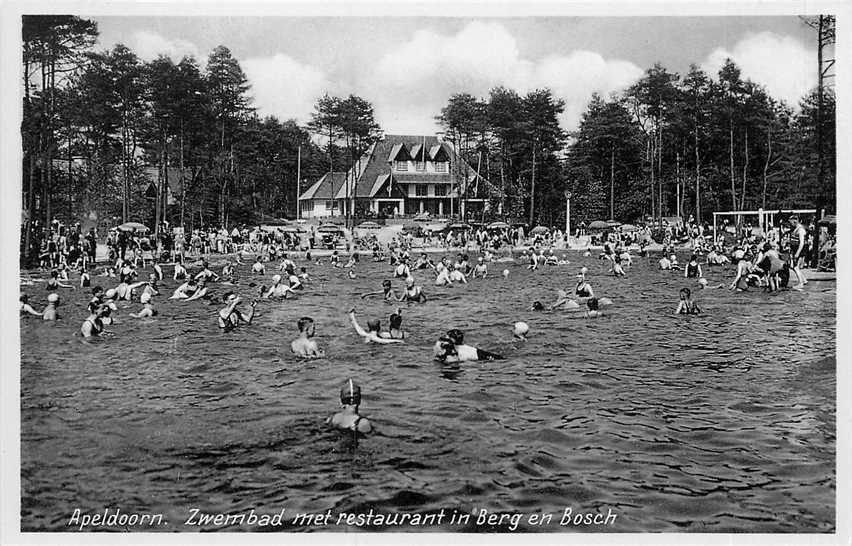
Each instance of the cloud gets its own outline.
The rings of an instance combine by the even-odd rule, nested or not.
[[[254,96],[254,104],[260,114],[276,116],[283,120],[293,118],[303,124],[309,120],[315,101],[329,88],[325,74],[319,69],[302,63],[284,54],[277,54],[271,57],[248,58],[240,63],[251,85],[250,93]]]
[[[795,107],[803,96],[816,86],[816,61],[814,53],[798,40],[788,36],[782,36],[769,32],[763,32],[748,37],[737,43],[731,51],[720,47],[709,54],[701,68],[715,77],[727,58],[731,58],[740,67],[743,79],[750,79],[756,83],[764,85],[771,96],[781,99]]]
[[[150,61],[162,54],[167,56],[175,62],[179,62],[184,56],[194,56],[197,60],[203,64],[204,59],[200,52],[199,48],[192,42],[178,38],[174,39],[166,38],[156,33],[147,31],[136,31],[125,41],[125,45],[135,52],[138,57],[144,61]]]
[[[470,23],[453,35],[446,35],[430,30],[419,30],[412,38],[381,57],[374,66],[366,71],[362,87],[367,97],[374,102],[377,116],[387,131],[423,132],[436,129],[434,119],[452,93],[465,92],[484,97],[492,87],[502,85],[524,93],[537,88],[548,87],[567,104],[560,121],[564,129],[575,129],[593,91],[606,94],[624,89],[641,77],[643,71],[631,62],[605,59],[598,52],[576,51],[568,55],[549,56],[538,61],[521,57],[515,38],[498,22],[475,22]]]

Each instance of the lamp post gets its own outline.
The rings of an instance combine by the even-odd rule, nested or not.
[[[564,195],[566,199],[566,238],[567,236],[566,243],[569,248],[570,246],[570,201],[572,194],[569,190],[564,191]]]

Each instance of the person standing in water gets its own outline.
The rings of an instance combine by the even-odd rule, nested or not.
[[[802,225],[797,216],[790,217],[790,223],[793,228],[790,238],[790,252],[789,254],[790,268],[796,275],[798,283],[791,288],[798,290],[802,289],[808,282],[801,270],[804,264],[804,253],[807,237],[807,229]]]
[[[351,378],[340,388],[340,401],[342,406],[342,410],[327,419],[325,423],[338,430],[351,431],[355,433],[367,434],[374,430],[370,421],[359,414],[359,409],[361,401],[361,388]]]
[[[701,267],[697,260],[697,254],[692,254],[689,261],[684,269],[684,278],[703,278],[703,273]]]
[[[680,298],[676,311],[676,314],[699,314],[701,311],[695,302],[692,301],[691,296],[691,291],[685,287],[680,290],[679,294]]]
[[[47,300],[47,305],[45,309],[42,314],[43,320],[47,320],[54,321],[60,318],[57,313],[57,308],[60,302],[59,294],[53,293],[48,295]]]
[[[247,314],[242,313],[237,307],[241,302],[241,298],[232,292],[228,292],[222,296],[227,305],[218,312],[218,323],[220,328],[227,332],[232,330],[237,327],[240,323],[251,324],[255,311],[257,301],[253,301]]]
[[[315,324],[313,319],[309,317],[302,317],[297,322],[297,326],[299,330],[299,337],[291,342],[291,350],[295,355],[305,358],[319,358],[325,355],[318,347],[317,343],[312,339],[315,334]]]

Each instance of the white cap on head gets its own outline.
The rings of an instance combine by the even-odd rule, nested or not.
[[[522,336],[526,335],[529,331],[529,327],[527,323],[520,321],[514,324],[513,332],[515,336]]]
[[[502,273],[502,274],[504,278],[509,276],[509,271],[508,269],[504,269]]]
[[[59,301],[59,295],[55,293],[52,293],[47,296],[47,301],[50,303],[55,303]]]
[[[581,268],[580,272],[583,276],[584,275],[588,273],[588,268],[584,266],[584,267]]]
[[[281,275],[277,274],[272,277],[272,281],[273,283],[277,283],[281,281]]]
[[[706,286],[708,283],[707,279],[702,277],[698,281],[699,284],[703,286]]]

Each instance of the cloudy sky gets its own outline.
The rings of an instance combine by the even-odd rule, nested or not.
[[[307,122],[316,99],[325,92],[335,95],[357,94],[372,102],[382,128],[389,133],[423,133],[436,131],[434,118],[452,93],[467,92],[483,97],[495,85],[504,85],[522,92],[547,86],[567,102],[561,123],[566,130],[574,129],[593,91],[606,95],[626,88],[656,61],[683,75],[694,62],[714,75],[727,56],[741,65],[744,76],[765,85],[772,95],[793,104],[816,83],[814,33],[795,16],[755,17],[543,17],[489,18],[352,17],[93,17],[99,25],[101,48],[124,42],[146,61],[164,53],[176,60],[186,54],[195,55],[203,66],[211,49],[220,44],[226,45],[241,64],[252,85],[251,94],[260,113]]]

